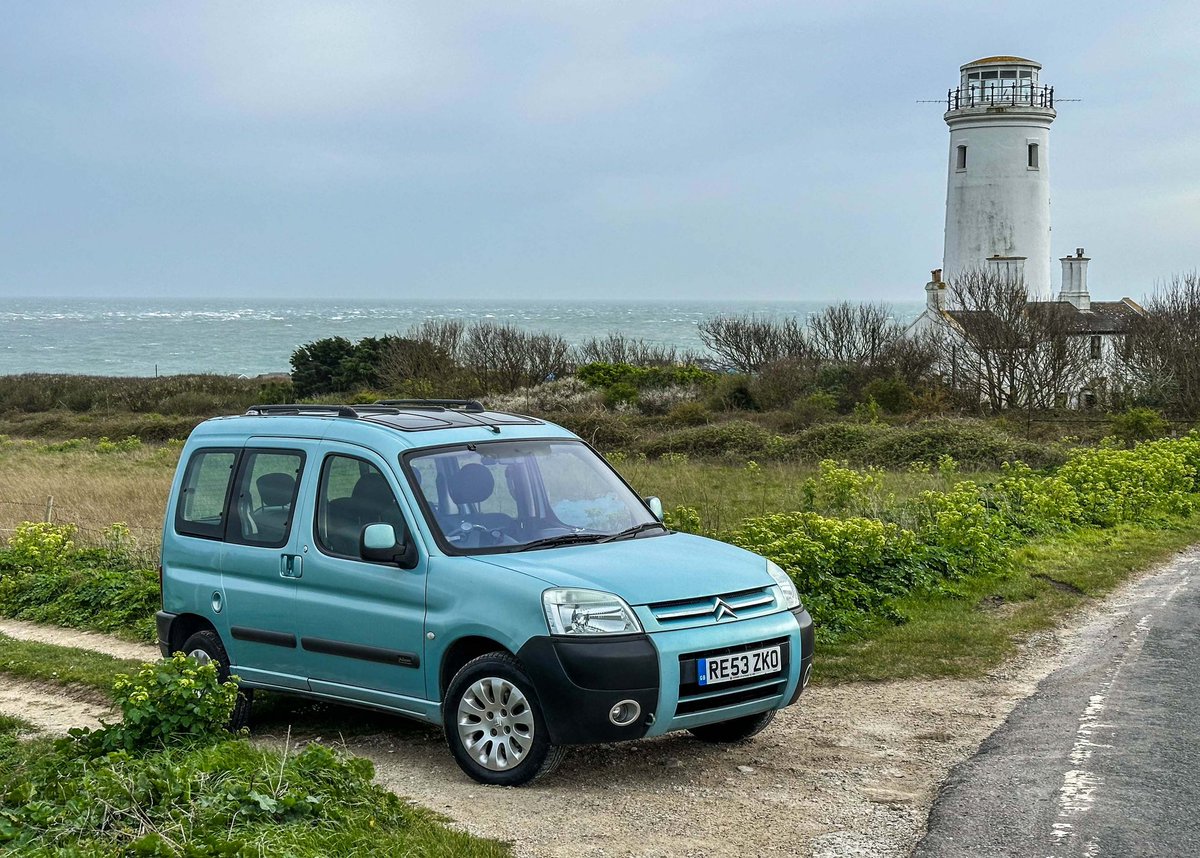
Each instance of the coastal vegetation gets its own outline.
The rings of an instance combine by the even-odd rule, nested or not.
[[[278,751],[258,746],[225,730],[237,692],[233,683],[219,683],[214,665],[199,665],[179,654],[172,659],[120,672],[108,686],[122,719],[97,730],[76,729],[65,739],[29,737],[30,727],[13,718],[0,717],[0,849],[30,856],[71,854],[77,856],[281,855],[310,856],[373,854],[428,856],[505,856],[507,847],[447,828],[435,814],[413,806],[374,783],[371,763],[315,742]]]

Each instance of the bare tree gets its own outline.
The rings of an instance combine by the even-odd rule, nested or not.
[[[1087,364],[1087,338],[1079,335],[1077,312],[1071,307],[1055,302],[1030,302],[1023,280],[984,270],[968,270],[950,284],[953,326],[936,340],[941,353],[940,362],[955,386],[973,389],[978,400],[995,410],[1051,408],[1061,395],[1078,390]]]
[[[794,317],[778,321],[754,316],[717,316],[699,324],[699,334],[706,347],[721,359],[740,372],[751,373],[768,364],[807,357],[812,351],[807,341],[804,329]]]
[[[685,357],[674,347],[649,342],[644,339],[629,337],[618,332],[611,332],[602,338],[594,337],[587,340],[578,347],[577,363],[622,363],[640,367],[669,366],[687,362]]]
[[[808,318],[808,342],[815,353],[823,360],[836,363],[875,366],[894,343],[902,337],[904,331],[894,320],[892,312],[885,304],[855,304],[843,302],[828,307]]]
[[[463,364],[478,380],[483,389],[488,392],[507,392],[568,373],[572,368],[570,347],[562,337],[550,334],[526,332],[511,324],[476,323],[466,331],[461,350]]]
[[[1145,301],[1146,314],[1135,319],[1119,356],[1122,365],[1119,370],[1144,400],[1157,401],[1184,416],[1193,417],[1200,415],[1200,276],[1194,271],[1183,275],[1176,275],[1158,287]]]

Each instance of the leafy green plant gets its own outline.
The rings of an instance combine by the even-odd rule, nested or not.
[[[1139,442],[1163,437],[1170,432],[1171,424],[1157,410],[1146,407],[1137,407],[1120,414],[1113,415],[1110,420],[1113,435],[1129,445]]]
[[[224,733],[236,701],[237,686],[235,681],[219,682],[215,663],[200,664],[180,652],[171,658],[145,664],[132,674],[118,678],[113,686],[114,698],[122,713],[122,721],[91,734],[79,734],[107,750],[123,749],[128,750],[215,738]]]

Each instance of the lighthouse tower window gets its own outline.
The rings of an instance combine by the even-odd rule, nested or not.
[[[1027,146],[1027,167],[1034,170],[1039,169],[1039,147],[1037,143],[1029,143]]]
[[[965,170],[967,166],[967,145],[958,145],[956,152],[956,170]]]

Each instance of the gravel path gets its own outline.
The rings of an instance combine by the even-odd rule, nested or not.
[[[65,735],[70,728],[77,727],[98,728],[102,717],[110,721],[114,718],[111,708],[94,702],[70,696],[63,688],[17,680],[7,676],[0,676],[0,713],[19,718],[46,733],[54,735]]]
[[[94,651],[118,658],[156,661],[161,657],[157,647],[149,644],[125,641],[111,636],[92,632],[40,625],[19,620],[0,618],[0,633],[15,639],[39,642]]]
[[[438,811],[472,833],[512,842],[518,856],[590,858],[617,856],[698,856],[722,853],[762,856],[800,855],[833,858],[907,856],[924,833],[930,805],[952,767],[969,758],[1054,668],[1081,633],[1111,619],[1112,603],[1120,604],[1126,590],[1071,617],[1068,627],[1034,637],[1016,657],[981,679],[860,683],[809,689],[798,706],[780,713],[771,727],[747,745],[711,747],[682,734],[642,742],[574,749],[557,773],[529,788],[483,788],[462,775],[452,761],[439,730],[397,719],[368,716],[379,729],[344,741],[347,750],[375,761],[378,780],[390,789]],[[54,722],[84,723],[97,715],[94,705],[53,697],[46,689],[1,680],[0,709],[52,729]],[[153,657],[153,651],[104,637],[3,621],[0,630],[6,634],[136,657]],[[282,744],[284,728],[277,724],[259,729],[260,741]],[[337,708],[337,718],[349,728],[362,714]],[[41,720],[31,718],[30,709],[60,706]],[[338,735],[299,737],[342,743]]]

